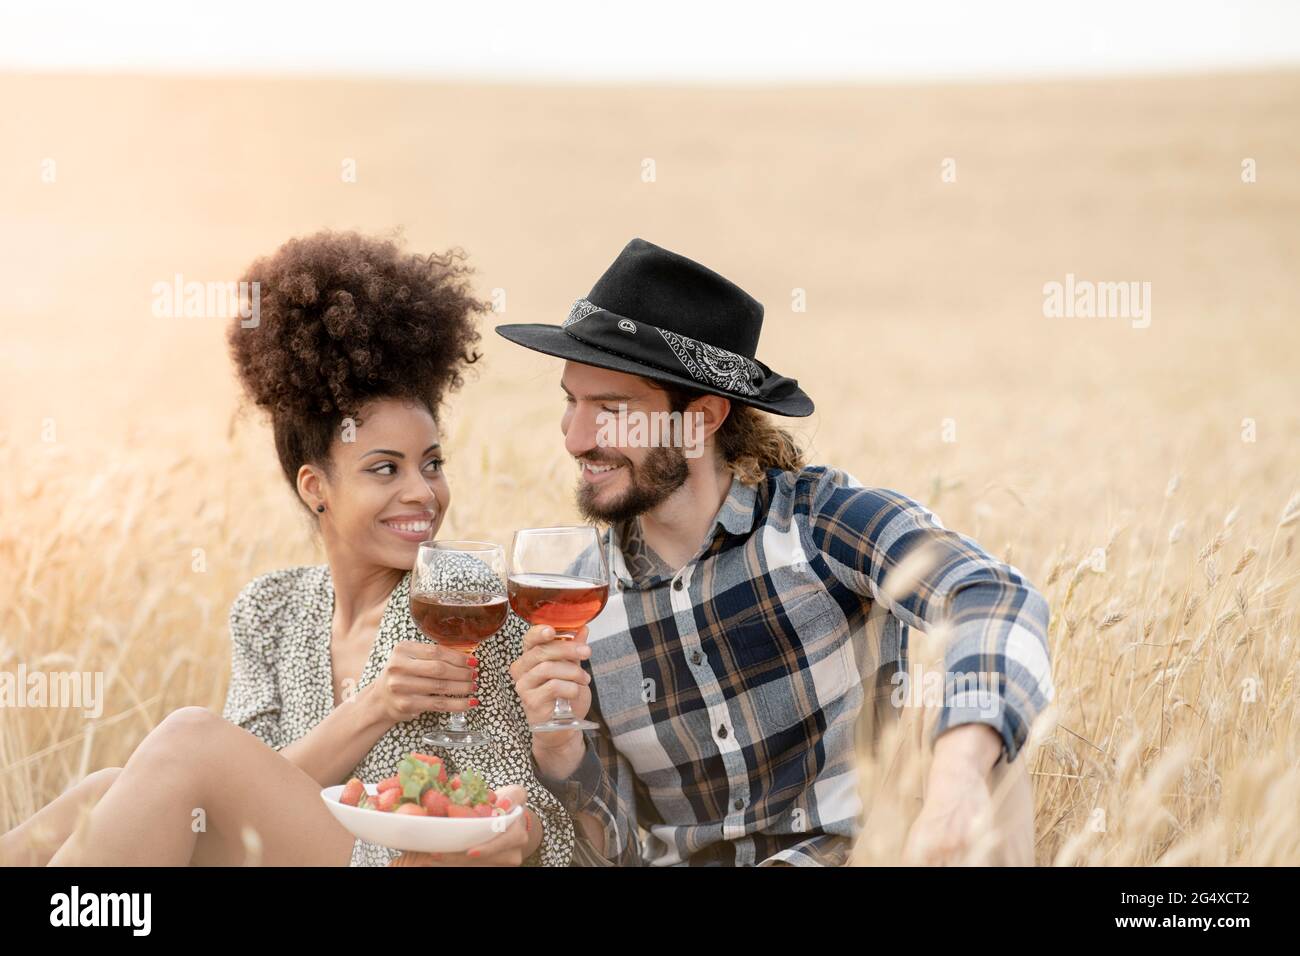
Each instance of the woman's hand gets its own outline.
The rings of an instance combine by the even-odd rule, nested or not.
[[[375,701],[386,719],[393,723],[409,720],[430,711],[452,712],[468,710],[478,702],[471,695],[477,691],[477,659],[433,644],[415,641],[404,641],[395,645],[383,670],[372,686]]]
[[[512,805],[523,806],[523,811],[504,830],[485,843],[461,853],[426,854],[422,853],[404,853],[388,865],[397,866],[520,866],[525,858],[531,854],[540,840],[540,831],[535,837],[531,831],[541,828],[527,808],[527,792],[522,786],[513,785],[502,788],[497,793],[508,798]]]

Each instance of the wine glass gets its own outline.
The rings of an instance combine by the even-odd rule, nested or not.
[[[514,535],[507,588],[510,604],[516,614],[530,624],[552,626],[560,639],[574,640],[576,631],[596,617],[608,601],[608,569],[596,529],[585,526],[524,529]],[[574,716],[569,700],[558,698],[548,721],[530,727],[535,732],[543,732],[598,729],[597,723]]]
[[[505,552],[499,545],[473,541],[428,541],[420,544],[411,578],[410,593],[411,614],[423,634],[437,644],[471,655],[482,641],[500,629],[506,621],[509,609],[503,583],[505,576]],[[487,745],[492,739],[488,732],[468,729],[465,712],[453,712],[448,727],[422,738],[425,745],[456,749]]]

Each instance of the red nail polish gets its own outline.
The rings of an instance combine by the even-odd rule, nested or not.
[[[469,704],[471,707],[475,707],[479,706],[479,700],[472,696],[469,700]]]
[[[479,686],[479,684],[477,680],[473,680],[475,681],[472,681],[472,688],[473,690],[477,690]]]
[[[480,851],[476,848],[468,851],[467,856],[474,858],[478,858],[480,855]]]
[[[473,656],[468,656],[466,662],[468,666],[473,667],[477,667],[479,662],[477,658]]]
[[[531,819],[527,813],[525,813],[524,816],[526,832],[531,832]]]

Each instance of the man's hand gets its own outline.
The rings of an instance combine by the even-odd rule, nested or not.
[[[981,862],[966,858],[979,835],[993,825],[993,806],[989,786],[989,773],[1002,747],[1001,738],[993,728],[982,724],[966,724],[949,730],[936,740],[924,804],[907,837],[902,861],[905,866],[952,865]]]
[[[560,639],[552,627],[534,626],[524,636],[522,656],[510,666],[509,671],[529,722],[541,723],[550,718],[556,698],[568,699],[575,717],[585,718],[591,706],[590,676],[580,663],[589,658],[592,651],[586,643],[588,629],[584,626],[578,630],[574,640]],[[536,733],[533,738],[533,756],[543,774],[558,778],[568,777],[577,767],[585,751],[585,745],[581,731]]]

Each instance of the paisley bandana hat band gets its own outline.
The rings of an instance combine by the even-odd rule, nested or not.
[[[719,347],[646,323],[641,323],[603,310],[584,298],[576,301],[561,327],[572,337],[594,347],[637,358],[661,371],[684,375],[703,385],[751,397],[759,396],[762,385],[771,373],[754,360]]]

